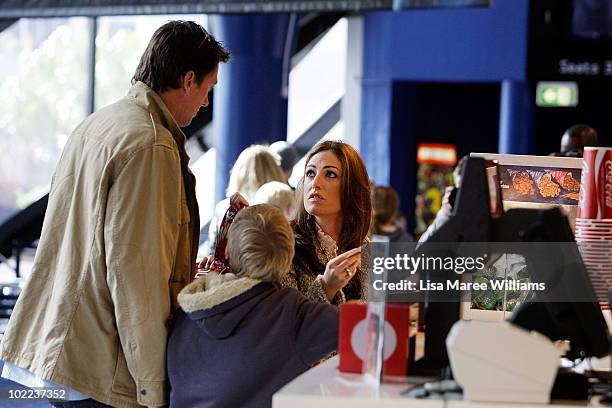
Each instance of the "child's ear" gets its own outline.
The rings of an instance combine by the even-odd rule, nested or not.
[[[293,205],[289,205],[285,210],[285,211],[284,215],[287,220],[291,220],[293,217]]]

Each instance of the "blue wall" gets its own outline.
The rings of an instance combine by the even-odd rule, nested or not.
[[[494,0],[490,8],[427,9],[396,12],[373,12],[364,14],[364,55],[362,89],[361,150],[371,177],[377,184],[389,184],[398,190],[410,226],[414,209],[416,140],[414,106],[419,102],[417,96],[410,94],[411,87],[396,87],[400,82],[466,82],[513,83],[512,87],[503,87],[499,114],[505,119],[500,125],[498,139],[503,135],[503,150],[509,153],[525,153],[525,141],[531,138],[531,129],[528,122],[532,108],[514,102],[512,98],[525,96],[514,90],[526,88],[529,0]],[[479,135],[476,131],[474,137],[488,137],[492,135]],[[525,125],[516,126],[517,120]],[[461,106],[456,109],[470,109]],[[441,111],[441,121],[445,117]]]
[[[528,10],[529,0],[494,0],[491,8],[429,9],[398,12],[367,13],[364,18],[364,79],[378,79],[438,81],[500,81],[506,79],[523,81],[526,77]]]

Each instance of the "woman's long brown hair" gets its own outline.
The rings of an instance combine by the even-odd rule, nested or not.
[[[343,216],[342,228],[337,244],[339,253],[362,245],[369,231],[372,218],[372,207],[369,177],[363,161],[359,154],[352,146],[340,141],[323,141],[312,148],[307,155],[305,166],[309,163],[312,157],[318,153],[325,151],[332,151],[341,163],[341,208]],[[296,214],[292,224],[295,233],[296,243],[296,251],[294,259],[294,264],[314,275],[322,274],[321,265],[318,261],[316,254],[317,237],[314,217],[305,210],[303,198],[303,190],[304,176],[296,188],[295,201]]]

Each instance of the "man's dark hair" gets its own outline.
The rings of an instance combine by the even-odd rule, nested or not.
[[[156,30],[141,58],[132,80],[132,84],[141,81],[158,93],[166,90],[179,88],[179,78],[191,70],[195,73],[196,81],[199,85],[204,77],[211,72],[221,62],[227,62],[231,54],[211,35],[199,24],[194,22],[177,20],[168,22]]]
[[[563,135],[561,141],[560,155],[567,157],[582,157],[583,153],[584,147],[589,146],[598,146],[598,136],[596,130],[589,126],[584,124],[577,124],[567,129]]]
[[[580,140],[583,146],[596,146],[598,142],[598,135],[595,129],[590,126],[583,124],[579,124],[571,127],[566,131],[572,138],[576,138]]]

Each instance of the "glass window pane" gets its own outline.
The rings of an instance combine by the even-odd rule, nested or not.
[[[288,118],[288,141],[293,142],[299,137],[344,95],[346,82],[346,67],[348,23],[345,17],[338,21],[299,63],[291,71],[289,77]]]
[[[98,18],[98,30],[96,40],[95,109],[111,104],[124,96],[131,85],[131,81],[141,56],[155,30],[165,23],[170,20],[188,20],[197,22],[206,27],[207,19],[205,15],[149,15],[147,16],[115,16]]]
[[[86,115],[88,51],[89,47],[89,21],[85,18],[54,18],[50,19],[21,19],[0,33],[0,100],[2,104],[0,111],[0,214],[0,224],[18,210],[25,207],[46,193],[56,164],[66,140],[75,127]]]

